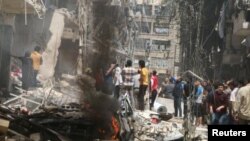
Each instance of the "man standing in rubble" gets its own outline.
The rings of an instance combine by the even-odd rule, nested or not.
[[[105,83],[104,90],[105,93],[111,95],[114,89],[113,78],[114,69],[116,68],[117,64],[116,65],[116,60],[114,60],[110,65],[108,69],[105,74],[104,79]]]
[[[140,70],[139,68],[138,72],[140,75],[140,84],[139,91],[138,100],[139,110],[142,110],[143,112],[144,108],[144,97],[146,93],[148,87],[149,81],[149,75],[148,77],[149,73],[148,70],[145,66],[145,61],[141,60],[140,59],[139,64]]]
[[[121,86],[123,82],[121,72],[122,74],[122,71],[118,64],[116,64],[114,71],[114,80],[113,81],[115,86],[114,91],[114,96],[117,100],[119,98],[120,92],[120,86]]]
[[[194,112],[196,119],[196,126],[198,126],[202,125],[202,103],[203,105],[202,101],[204,89],[201,84],[201,82],[197,80],[197,82],[196,80],[194,84],[195,88],[195,95],[194,93],[195,99],[195,106],[193,110],[195,110],[192,112]]]
[[[182,79],[180,76],[176,81],[176,83],[173,91],[174,103],[174,109],[175,113],[174,114],[176,118],[179,114],[179,117],[182,117],[182,111],[181,102],[183,95],[183,88]]]
[[[157,96],[158,90],[158,79],[156,70],[154,70],[152,75],[151,78],[151,90],[150,88],[151,92],[151,95],[150,100],[151,98],[150,103],[150,111],[154,105],[155,100]]]
[[[184,89],[183,102],[184,116],[184,118],[187,118],[188,110],[188,98],[192,90],[192,85],[190,81],[188,80],[184,85]]]
[[[40,67],[42,63],[42,61],[41,48],[38,46],[36,46],[33,52],[32,52],[30,57],[31,57],[33,64],[33,73],[34,71],[33,75],[34,74],[33,80],[33,84],[36,88],[37,84],[37,75],[39,71]]]
[[[133,87],[135,83],[134,84],[134,79],[133,79],[135,74],[137,73],[136,69],[132,67],[132,62],[131,60],[127,60],[126,64],[127,65],[123,68],[122,73],[124,80],[123,84],[126,91],[128,91],[130,98],[132,108],[135,108],[135,102],[133,92]]]

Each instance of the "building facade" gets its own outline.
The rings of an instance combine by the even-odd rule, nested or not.
[[[225,38],[225,51],[223,52],[222,71],[223,74],[222,77],[227,79],[232,78],[236,78],[244,80],[245,79],[249,78],[250,69],[249,65],[250,61],[250,9],[250,0],[240,0],[236,1],[230,0],[227,5],[225,1],[221,11],[225,11],[224,18],[226,20],[225,25],[225,32],[224,30],[225,35],[224,40]],[[223,9],[225,6],[226,10]]]
[[[150,70],[156,70],[160,74],[166,74],[167,71],[171,75],[178,75],[179,71],[179,59],[180,55],[179,54],[180,50],[179,41],[179,22],[178,15],[177,10],[176,12],[177,7],[175,3],[171,1],[153,0],[138,0],[135,9],[135,17],[134,19],[138,26],[138,36],[135,42],[134,56],[135,62],[135,66],[139,66],[137,64],[140,59],[146,60],[146,63]]]
[[[180,40],[182,61],[181,70],[182,72],[190,70],[202,77],[208,79],[215,81],[224,81],[234,79],[239,79],[243,80],[249,77],[250,69],[249,65],[250,61],[250,54],[249,50],[250,44],[250,25],[250,0],[230,0],[226,1],[222,0],[201,0],[199,4],[193,3],[193,0],[188,0],[184,1],[179,1],[179,7],[181,23],[180,35],[181,41]]]

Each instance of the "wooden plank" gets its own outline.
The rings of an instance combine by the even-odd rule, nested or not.
[[[9,125],[9,121],[8,120],[0,119],[0,133],[6,133],[8,131]]]

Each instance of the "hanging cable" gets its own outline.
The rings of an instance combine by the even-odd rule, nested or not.
[[[26,0],[24,0],[25,12],[25,25],[27,25],[27,7]]]
[[[0,10],[2,10],[2,9],[3,5],[2,7],[3,3],[3,0],[0,0]]]

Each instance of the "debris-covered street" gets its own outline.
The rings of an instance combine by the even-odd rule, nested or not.
[[[250,43],[250,9],[250,0],[0,0],[0,141],[207,141],[209,137],[209,125],[250,125]]]

